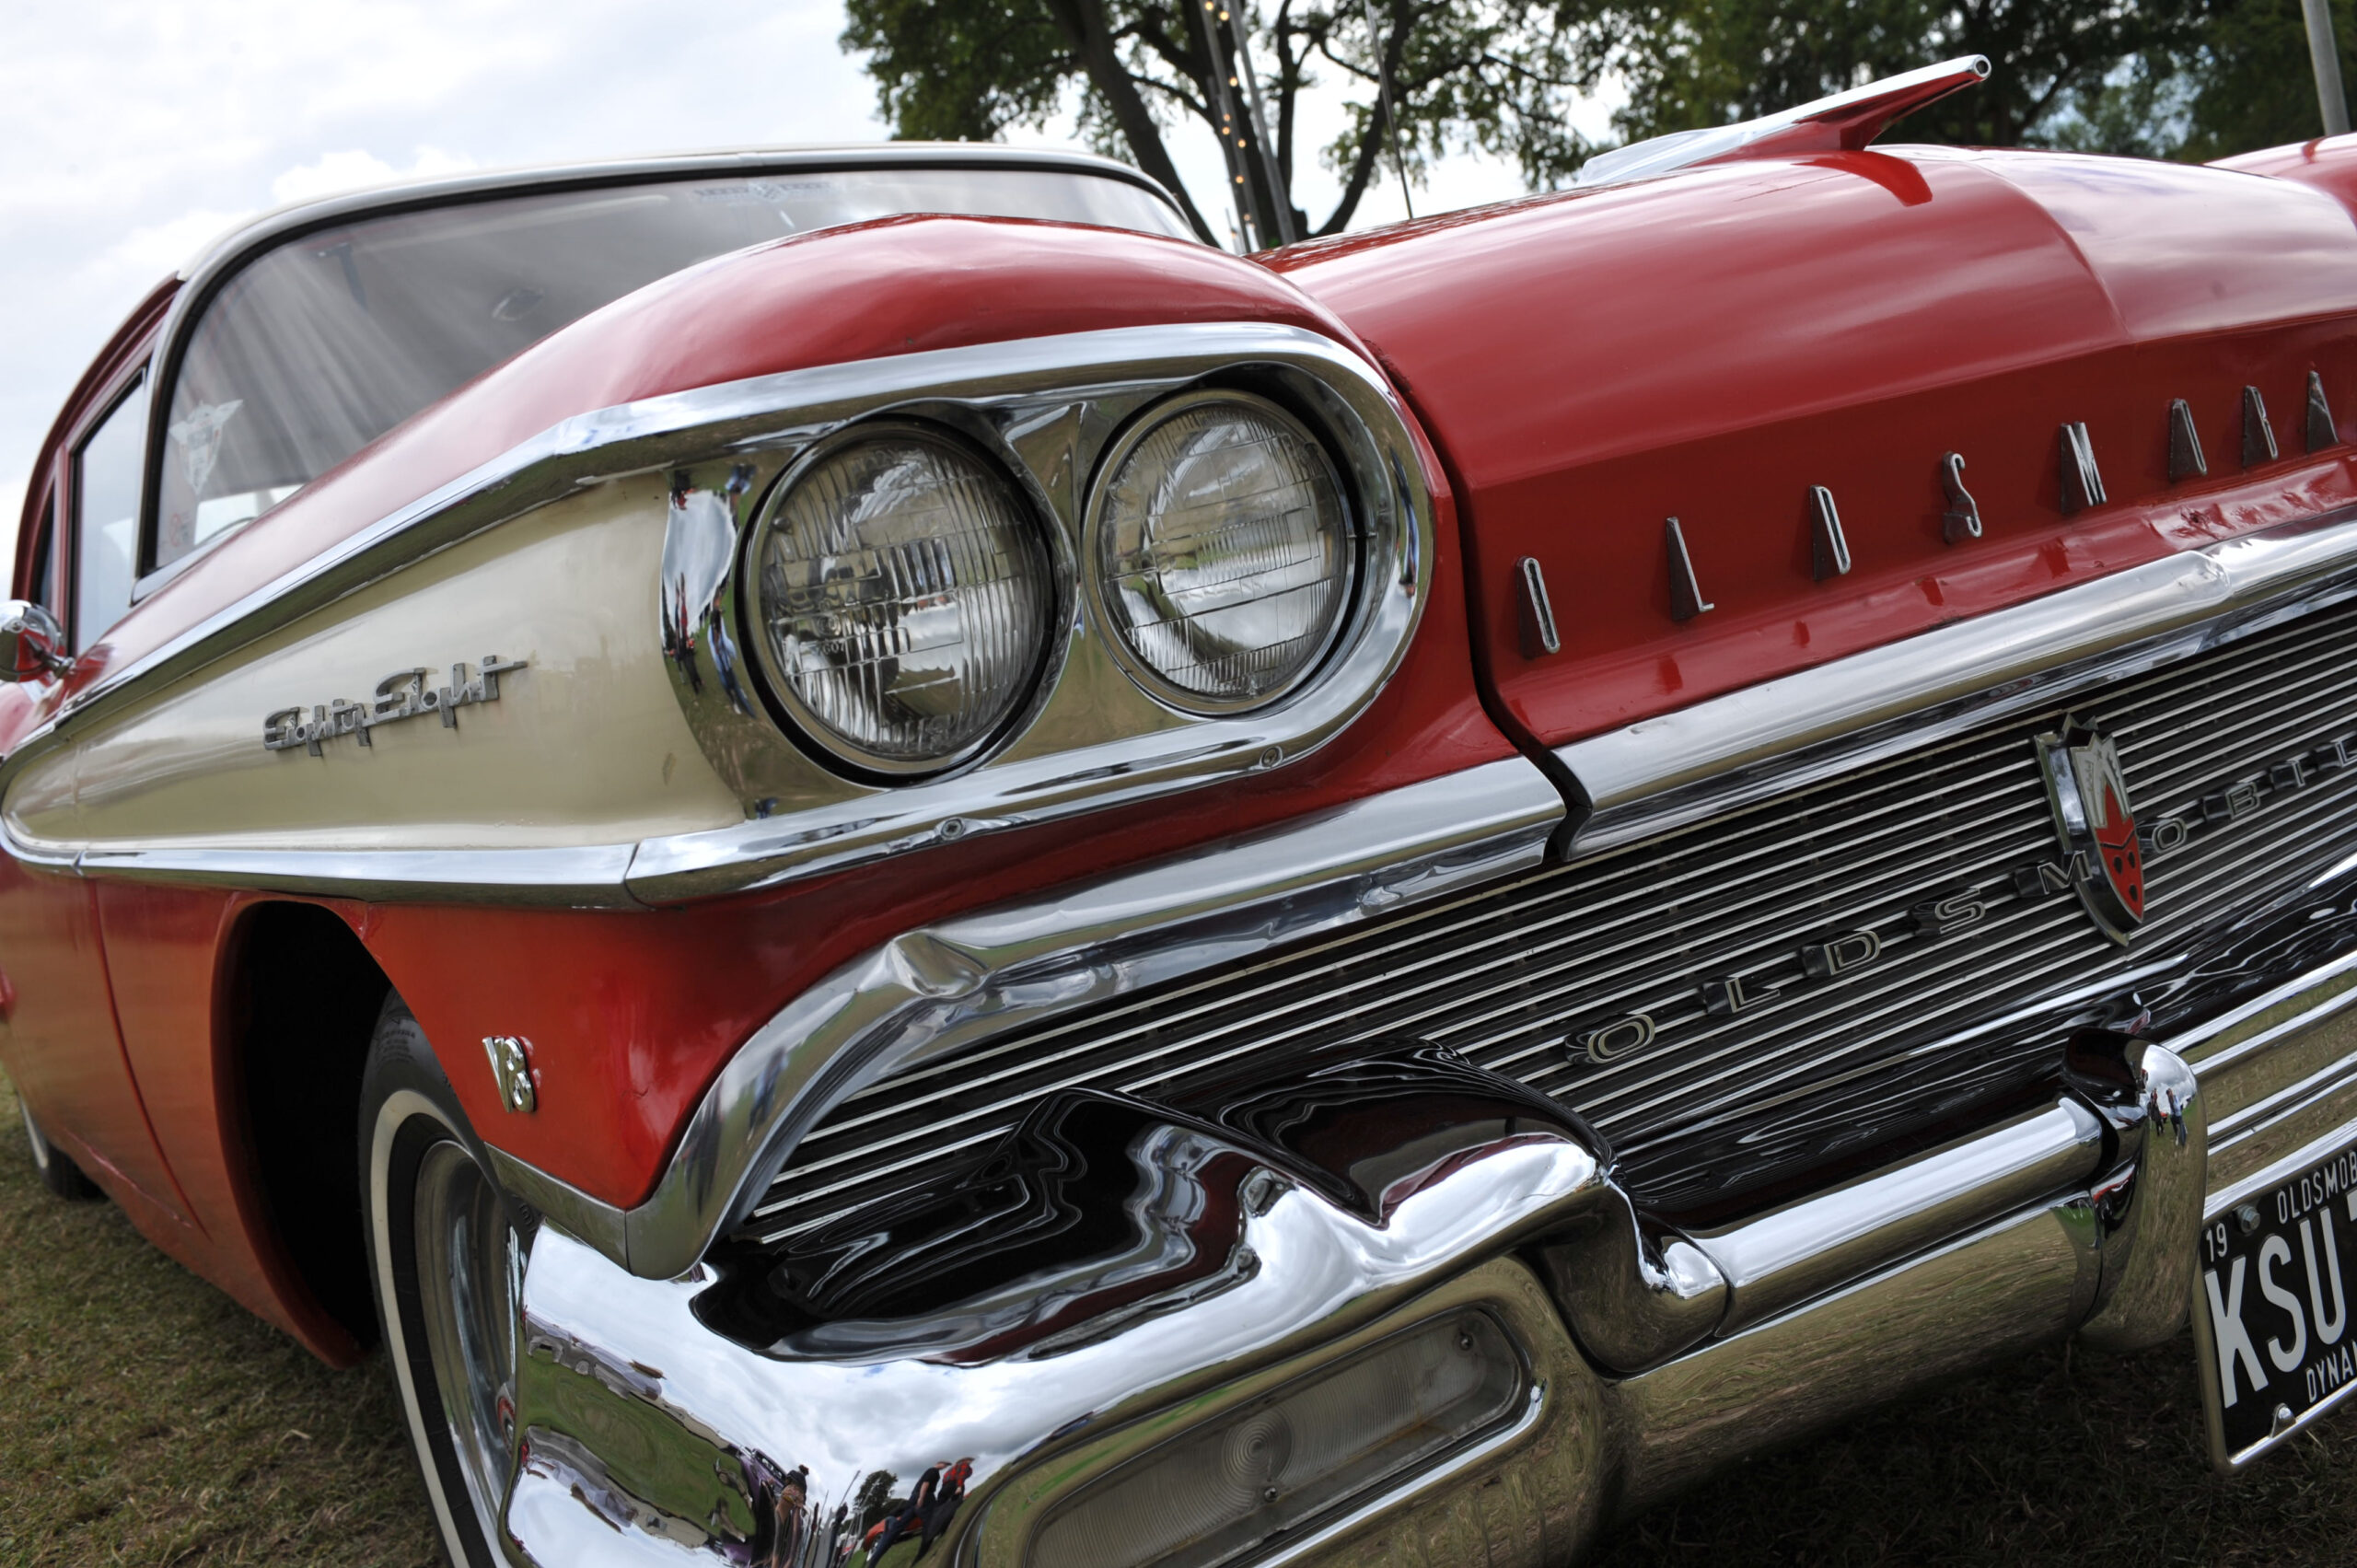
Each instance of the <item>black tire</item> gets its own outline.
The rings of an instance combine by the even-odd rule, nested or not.
[[[29,1109],[19,1096],[18,1103],[36,1168],[43,1186],[54,1196],[75,1202],[102,1200],[106,1193],[84,1173],[79,1165],[48,1140]]]
[[[493,1548],[513,1469],[517,1288],[533,1223],[505,1200],[422,1030],[397,993],[388,995],[372,1040],[362,1086],[359,1135],[365,1237],[379,1323],[446,1551],[459,1568],[500,1568],[508,1559]]]

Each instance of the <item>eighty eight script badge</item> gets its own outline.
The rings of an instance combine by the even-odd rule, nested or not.
[[[383,725],[434,714],[445,727],[457,727],[457,708],[500,699],[500,675],[527,667],[527,659],[505,660],[489,654],[478,663],[470,679],[466,663],[453,664],[448,684],[435,686],[429,668],[416,667],[393,672],[377,682],[371,701],[335,700],[313,706],[308,719],[302,707],[290,707],[270,714],[263,722],[262,745],[272,750],[307,749],[312,757],[322,755],[322,742],[340,735],[350,735],[363,747],[372,746],[371,730]]]
[[[2096,724],[2065,715],[2059,730],[2036,737],[2037,753],[2064,858],[2059,865],[2040,866],[2040,876],[2063,875],[2097,926],[2115,942],[2125,946],[2145,917],[2144,877],[2138,831],[2116,746]]]

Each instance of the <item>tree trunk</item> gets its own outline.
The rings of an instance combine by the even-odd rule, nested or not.
[[[1111,110],[1142,170],[1169,190],[1202,238],[1216,245],[1216,238],[1177,173],[1151,114],[1116,52],[1101,0],[1047,0],[1058,26],[1086,68],[1091,83]]]
[[[1404,51],[1406,27],[1399,3],[1390,5],[1391,25],[1389,40],[1370,38],[1370,47],[1376,56],[1376,68],[1380,75],[1376,102],[1371,108],[1368,127],[1335,208],[1316,232],[1319,237],[1339,233],[1347,226],[1379,165],[1384,145],[1393,132],[1382,84],[1396,80]]]

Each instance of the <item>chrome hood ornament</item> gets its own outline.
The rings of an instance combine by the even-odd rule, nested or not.
[[[1575,188],[1593,188],[1658,176],[1699,164],[1864,148],[1893,122],[1957,90],[1978,85],[1991,74],[1989,59],[1976,53],[1904,73],[1765,116],[1736,123],[1676,132],[1633,143],[1585,160],[1573,179]]]
[[[2096,722],[2065,715],[2058,732],[2040,733],[2034,743],[2063,856],[2061,870],[2096,925],[2113,941],[2125,947],[2146,917],[2142,846],[2116,745]]]

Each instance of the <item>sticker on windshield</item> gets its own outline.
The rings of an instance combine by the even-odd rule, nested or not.
[[[242,406],[242,400],[232,400],[226,402],[199,404],[183,419],[169,425],[167,433],[179,448],[192,494],[201,495],[217,462],[225,426]]]

